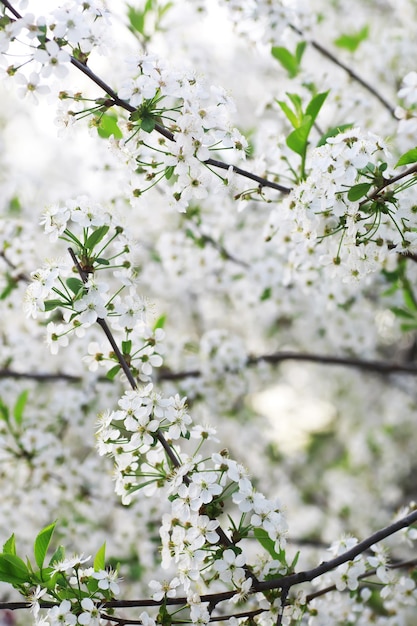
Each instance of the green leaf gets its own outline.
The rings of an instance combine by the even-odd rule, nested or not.
[[[402,331],[406,332],[410,331],[414,331],[417,327],[417,319],[416,322],[407,324],[408,323],[401,324],[400,327]]]
[[[159,328],[164,328],[167,317],[166,314],[163,314],[157,319],[153,327],[153,329],[154,331]]]
[[[362,41],[367,40],[369,33],[369,28],[366,24],[361,30],[355,33],[343,34],[338,38],[334,40],[334,44],[339,47],[346,49],[353,53],[358,48]]]
[[[174,166],[167,166],[165,169],[165,174],[164,174],[166,179],[169,180],[172,176],[174,174],[175,168]]]
[[[294,128],[298,128],[300,124],[300,119],[284,101],[282,101],[276,100],[277,103],[280,107]]]
[[[103,258],[95,258],[94,262],[100,265],[110,265],[110,263],[107,259]]]
[[[128,13],[127,13],[131,28],[136,31],[143,35],[144,34],[145,12],[140,11],[136,9],[130,5],[126,5],[128,6]]]
[[[294,556],[293,560],[290,565],[289,570],[291,572],[293,572],[298,562],[300,554],[300,551],[297,551],[296,555]]]
[[[130,340],[126,341],[122,341],[122,353],[125,355],[129,355],[131,351],[132,345],[132,341]]]
[[[9,424],[10,418],[9,408],[4,403],[0,397],[0,419],[2,419],[8,424]]]
[[[13,585],[20,585],[23,583],[30,581],[30,576],[28,568],[22,559],[15,555],[7,553],[2,553],[0,556],[0,581],[7,582]]]
[[[312,125],[316,119],[318,114],[326,99],[330,91],[326,91],[318,94],[312,98],[306,109],[306,114],[312,118]]]
[[[278,560],[282,563],[286,565],[286,558],[285,551],[281,549],[278,554],[275,549],[275,543],[269,536],[267,532],[263,529],[259,528],[255,528],[253,532],[254,532],[254,536],[257,540],[270,555],[273,559]]]
[[[327,141],[328,138],[334,137],[343,132],[353,127],[353,123],[346,123],[348,124],[343,124],[336,127],[334,127],[330,129],[324,134],[322,136],[318,142],[317,147],[324,145]]]
[[[93,565],[94,567],[94,571],[97,572],[105,569],[105,557],[106,543],[104,542],[100,549],[98,551],[95,556]]]
[[[274,58],[278,60],[281,65],[286,69],[290,78],[294,78],[298,74],[299,68],[299,62],[297,58],[285,47],[281,47],[273,46],[271,49],[271,53]]]
[[[109,230],[109,226],[104,225],[95,229],[87,239],[84,245],[89,251],[93,250],[96,245],[103,239]]]
[[[402,155],[396,164],[395,167],[399,167],[400,166],[417,162],[417,147],[408,151]]]
[[[264,290],[260,297],[260,298],[261,301],[265,301],[271,298],[272,292],[271,286],[264,289]]]
[[[303,116],[302,107],[302,102],[301,97],[297,94],[286,92],[286,94],[292,103],[294,107],[294,109],[298,116],[300,120],[301,120]]]
[[[410,312],[409,310],[399,307],[394,306],[389,309],[395,314],[396,318],[397,317],[410,320],[411,319],[415,319],[415,315]]]
[[[301,156],[303,156],[306,150],[308,138],[311,128],[312,124],[312,120],[310,116],[305,116],[305,117],[301,125],[297,128],[287,137],[286,142],[289,148]]]
[[[3,276],[6,280],[6,284],[4,288],[0,294],[0,300],[5,300],[18,286],[18,281],[13,278],[10,274],[6,272]]]
[[[62,562],[65,558],[65,550],[64,546],[60,545],[61,546],[58,546],[51,558],[49,562],[49,566],[53,566],[57,563]]]
[[[42,569],[46,554],[52,537],[56,525],[56,521],[46,527],[40,531],[35,540],[34,546],[34,550],[35,560],[39,568]]]
[[[71,291],[76,295],[80,292],[80,290],[84,289],[84,284],[79,278],[73,277],[71,277],[66,280],[66,284],[70,290]]]
[[[106,378],[110,380],[113,380],[116,376],[120,370],[120,365],[117,365],[113,367],[106,373]]]
[[[48,300],[44,301],[45,312],[47,312],[53,310],[58,307],[62,305],[62,301],[57,299],[50,299],[52,300]]]
[[[350,188],[347,194],[348,199],[353,202],[358,200],[366,195],[370,189],[372,185],[371,183],[360,183],[355,185]]]
[[[13,415],[16,423],[19,427],[21,425],[23,417],[23,413],[27,402],[28,394],[28,390],[24,390],[18,397],[13,410]]]
[[[142,118],[141,126],[141,130],[142,128],[145,132],[150,133],[154,130],[156,123],[155,119],[151,116],[146,116]]]
[[[116,115],[111,113],[105,113],[99,116],[99,122],[97,126],[97,131],[100,137],[104,138],[108,138],[113,135],[117,139],[121,139],[123,136],[123,134],[119,127],[117,123],[118,119]]]
[[[16,555],[15,536],[13,533],[5,543],[4,542],[3,549],[3,553],[8,554]]]
[[[417,303],[413,292],[410,285],[408,284],[408,280],[406,280],[404,285],[403,286],[403,295],[404,301],[408,309],[412,311],[417,311]]]
[[[307,43],[306,41],[300,41],[297,45],[295,55],[299,65],[300,65],[305,49],[306,49]]]

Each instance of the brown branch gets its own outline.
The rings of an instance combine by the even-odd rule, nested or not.
[[[417,509],[411,513],[386,527],[377,531],[346,552],[333,559],[323,562],[317,567],[271,580],[258,582],[253,585],[250,593],[276,589],[285,589],[306,582],[310,582],[323,574],[333,570],[344,563],[352,560],[356,557],[365,552],[372,546],[405,528],[417,523]],[[102,603],[102,608],[131,608],[168,605],[187,605],[187,597],[179,597],[175,598],[165,598],[159,602],[150,599],[134,600],[114,600]],[[201,602],[208,602],[214,605],[230,599],[237,594],[235,590],[226,592],[201,595]],[[29,608],[30,604],[26,602],[18,603],[0,603],[0,609],[12,609]],[[412,567],[417,564],[417,558],[392,565],[391,568]],[[54,603],[41,602],[40,607],[49,609]],[[365,575],[372,575],[368,571]]]
[[[322,596],[328,593],[337,589],[336,585],[330,585],[306,596],[306,603],[310,602],[314,599]],[[411,560],[387,565],[387,569],[404,569],[414,567],[417,565],[417,559],[413,559]],[[371,576],[375,575],[377,571],[376,569],[372,569],[359,576],[357,580],[364,580]],[[368,580],[368,584],[370,584]]]
[[[397,175],[387,179],[370,194],[365,199],[360,202],[359,206],[365,205],[369,201],[377,198],[383,189],[408,176],[412,174],[417,174],[417,164],[415,164],[410,167],[401,173]]]
[[[349,367],[382,375],[401,374],[417,375],[417,365],[410,365],[386,361],[363,360],[352,358],[284,351],[266,355],[248,357],[247,365],[253,366],[261,362],[265,362],[275,365],[288,360],[317,363],[324,365],[331,365]],[[0,370],[0,379],[7,378],[34,380],[40,382],[45,382],[62,380],[68,382],[79,383],[83,382],[83,377],[64,373],[50,373],[20,372],[6,368]],[[187,378],[198,378],[202,376],[202,372],[197,369],[174,372],[166,368],[161,368],[157,375],[158,380],[164,381],[178,381]],[[107,383],[111,382],[107,377],[101,376],[96,380]]]
[[[364,552],[369,548],[375,544],[403,529],[408,527],[417,522],[417,509],[408,515],[378,531],[349,550],[331,560],[322,562],[319,566],[310,570],[289,575],[275,580],[261,582],[256,586],[256,591],[261,591],[294,586],[304,582],[310,582],[323,574],[333,570],[342,564],[352,560]]]

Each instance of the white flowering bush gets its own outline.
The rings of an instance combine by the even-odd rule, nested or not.
[[[1,462],[0,609],[4,623],[44,625],[140,624],[144,626],[212,623],[271,625],[414,624],[417,603],[415,454],[417,289],[416,119],[417,75],[412,53],[417,9],[412,1],[382,4],[308,2],[145,0],[131,4],[76,0],[38,3],[27,0],[0,0],[0,69],[2,85],[0,120],[0,456]]]

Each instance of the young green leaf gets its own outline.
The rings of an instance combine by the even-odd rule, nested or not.
[[[131,30],[137,31],[139,33],[143,35],[144,33],[145,11],[141,11],[135,8],[130,5],[126,5],[128,6],[128,13],[127,13],[131,28]]]
[[[27,402],[28,394],[28,389],[20,393],[13,409],[13,415],[16,423],[19,427],[21,425],[23,417],[23,413]]]
[[[165,169],[165,174],[164,174],[166,179],[169,180],[172,176],[174,174],[175,168],[174,166],[167,166]]]
[[[412,289],[407,279],[403,285],[403,296],[404,302],[409,310],[413,311],[417,311],[417,303]]]
[[[296,47],[295,56],[297,60],[299,65],[300,65],[303,55],[307,45],[307,41],[300,41],[297,45]]]
[[[286,116],[289,121],[294,128],[298,128],[301,122],[301,120],[284,101],[282,101],[276,100],[277,103]]]
[[[326,91],[318,94],[313,97],[307,106],[305,114],[312,118],[312,125],[316,119],[318,114],[326,99],[330,91]]]
[[[290,78],[294,78],[298,74],[299,68],[299,61],[287,48],[283,47],[273,46],[271,49],[271,53],[274,58],[277,59],[284,69],[286,69]]]
[[[104,225],[95,229],[87,239],[85,243],[85,247],[89,250],[93,250],[96,245],[103,239],[109,230],[109,226]]]
[[[10,416],[9,408],[4,403],[0,397],[0,419],[2,419],[8,424],[9,424]]]
[[[166,314],[164,314],[158,318],[155,323],[153,327],[153,330],[155,330],[159,328],[164,328],[166,320],[167,319]]]
[[[45,312],[48,312],[62,305],[62,301],[57,299],[50,299],[52,300],[48,300],[44,301],[44,304]]]
[[[353,53],[359,46],[362,42],[368,38],[369,32],[369,28],[366,24],[361,30],[355,33],[343,34],[338,38],[334,40],[334,44],[338,47],[346,49]]]
[[[275,542],[271,539],[266,531],[260,528],[255,528],[253,532],[254,532],[254,536],[257,540],[270,555],[274,559],[279,560],[282,564],[286,564],[285,551],[281,549],[278,554],[275,549]]]
[[[390,307],[390,310],[394,313],[396,317],[409,320],[411,319],[415,319],[415,315],[408,310],[400,307],[392,306],[394,307]]]
[[[106,569],[105,568],[105,556],[106,544],[104,541],[104,543],[98,551],[95,556],[93,565],[94,567],[95,572]]]
[[[119,127],[117,123],[118,119],[116,115],[111,113],[103,113],[99,118],[97,128],[98,135],[103,138],[108,138],[113,135],[117,139],[121,139],[123,136],[123,134]]]
[[[307,145],[308,138],[312,125],[312,121],[310,116],[305,116],[305,117],[301,125],[297,128],[287,137],[286,142],[289,148],[301,156],[303,156],[305,152]]]
[[[76,295],[84,288],[84,286],[83,282],[79,279],[75,277],[71,277],[66,280],[66,284],[71,291]]]
[[[5,543],[4,542],[3,549],[3,553],[8,554],[16,555],[15,536],[13,533]]]
[[[394,167],[398,167],[404,165],[411,164],[417,162],[417,147],[412,149],[411,149],[402,155]]]
[[[372,185],[371,183],[360,183],[351,187],[348,192],[347,196],[349,200],[353,202],[358,200],[366,195],[369,191]]]
[[[144,116],[142,120],[141,125],[141,129],[148,133],[150,133],[154,130],[156,123],[154,117],[150,116]]]
[[[132,341],[130,340],[126,341],[122,341],[122,351],[124,355],[126,355],[130,354],[132,346]]]
[[[113,380],[116,376],[120,370],[120,365],[116,365],[110,369],[106,374],[106,378],[110,380]]]
[[[2,553],[0,556],[0,581],[7,582],[13,585],[20,585],[26,582],[30,582],[30,576],[29,571],[24,561],[17,556],[9,553]]]
[[[51,558],[49,562],[49,566],[53,566],[57,563],[62,562],[65,558],[65,550],[64,546],[60,545],[55,551]]]
[[[6,284],[3,290],[1,291],[0,296],[0,300],[5,300],[18,286],[18,281],[12,276],[7,272],[2,277],[6,280]]]
[[[49,525],[40,531],[35,540],[34,546],[34,550],[35,560],[39,568],[42,569],[46,554],[52,537],[56,525],[56,521],[55,523]]]

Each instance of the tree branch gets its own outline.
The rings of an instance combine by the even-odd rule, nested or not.
[[[288,360],[317,363],[324,365],[332,365],[348,367],[383,375],[400,374],[417,375],[417,366],[386,361],[364,360],[352,358],[284,351],[266,355],[248,357],[247,365],[253,366],[263,361],[275,365]],[[40,382],[46,382],[60,380],[76,383],[82,383],[83,377],[60,372],[56,373],[19,372],[8,368],[0,369],[0,379],[6,378],[34,380]],[[187,378],[197,378],[202,376],[202,372],[198,369],[175,372],[165,368],[161,368],[157,375],[158,380],[177,381]],[[107,383],[111,382],[107,377],[101,376],[96,380]]]
[[[344,70],[351,78],[363,87],[383,105],[385,109],[389,112],[391,116],[395,118],[394,108],[385,97],[380,94],[375,88],[366,81],[347,65],[341,61],[331,52],[315,40],[310,40],[309,42],[312,47],[337,66]],[[303,32],[291,24],[290,28],[295,32],[302,37],[304,37]]]

